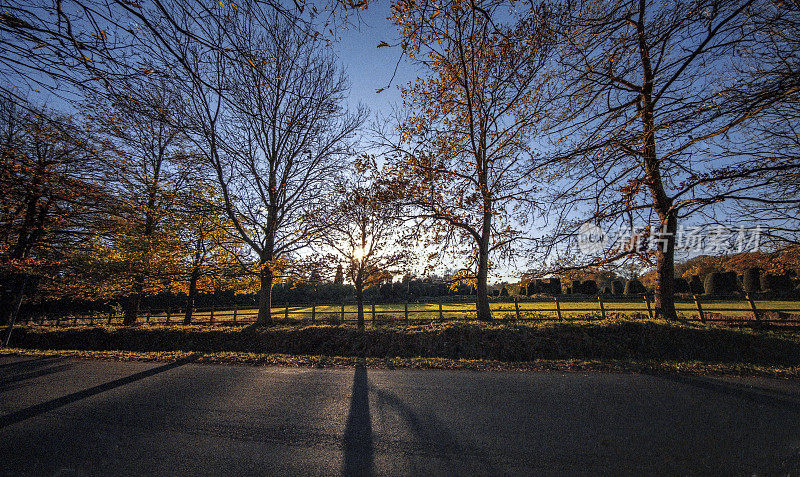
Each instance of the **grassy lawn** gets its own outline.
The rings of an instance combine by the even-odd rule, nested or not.
[[[316,306],[302,306],[276,307],[272,308],[273,318],[279,322],[286,317],[291,321],[309,321],[314,319],[320,322],[339,322],[342,317],[342,305],[320,305]],[[707,318],[712,320],[733,319],[753,319],[749,303],[744,300],[717,300],[701,299],[701,305]],[[598,301],[566,297],[559,300],[562,320],[600,319],[602,315]],[[633,318],[648,317],[648,311],[644,300],[603,299],[606,317]],[[519,305],[519,317],[523,320],[557,320],[555,300],[520,300]],[[474,304],[466,302],[443,302],[441,315],[444,320],[468,321],[475,318]],[[408,319],[412,322],[440,320],[439,303],[408,303]],[[404,303],[375,305],[375,319],[380,322],[403,322],[406,316]],[[760,313],[778,309],[800,316],[800,301],[778,300],[756,300],[755,304]],[[490,304],[495,319],[516,319],[515,302],[495,302]],[[697,307],[692,300],[677,300],[676,307],[681,318],[698,319]],[[85,317],[63,317],[60,324],[108,324],[108,316],[98,316],[93,319]],[[235,320],[243,323],[254,322],[257,315],[257,308],[236,309]],[[168,322],[166,312],[139,315],[138,322],[154,324]],[[234,324],[234,310],[215,310],[213,317],[215,323]],[[356,304],[345,304],[344,309],[344,321],[355,321],[357,314]],[[210,309],[195,311],[193,321],[199,323],[208,323],[211,319]],[[176,310],[169,316],[169,323],[181,323],[184,316]],[[368,303],[364,306],[365,318],[369,323],[372,319],[372,305]],[[112,324],[121,323],[122,315],[112,317]],[[49,318],[44,324],[55,324],[55,319]]]
[[[293,306],[285,307],[275,307],[271,310],[276,320],[285,317],[295,319],[311,320],[313,314],[317,320],[340,319],[342,310],[341,305],[321,305],[314,307],[313,312],[311,306]],[[727,316],[744,318],[752,316],[749,303],[745,301],[721,300],[701,300],[703,312],[720,313]],[[597,300],[582,300],[560,299],[561,318],[573,319],[590,315],[600,317],[601,311]],[[556,319],[556,306],[554,301],[519,301],[520,319],[540,319],[547,318]],[[647,315],[648,311],[644,301],[623,301],[603,300],[606,313],[617,313],[630,317],[639,314]],[[408,318],[415,321],[439,319],[439,303],[408,303]],[[473,303],[452,303],[442,302],[442,315],[445,319],[466,320],[475,316]],[[375,304],[375,312],[379,320],[405,320],[405,304]],[[794,313],[800,313],[800,301],[756,300],[755,305],[760,312],[778,309],[790,310]],[[492,302],[491,307],[494,317],[500,319],[513,319],[516,315],[514,302]],[[686,318],[697,318],[697,310],[693,301],[682,300],[676,303],[679,315]],[[256,308],[237,310],[237,321],[253,321],[258,312]],[[213,320],[222,322],[233,321],[233,311],[215,311]],[[355,319],[357,312],[356,304],[346,304],[344,308],[345,320]],[[203,310],[194,313],[194,320],[207,322],[210,318],[210,311]],[[166,315],[162,313],[150,317],[151,322],[166,322]],[[372,304],[365,304],[364,311],[368,321],[372,316]],[[172,321],[180,320],[183,316],[172,314]]]

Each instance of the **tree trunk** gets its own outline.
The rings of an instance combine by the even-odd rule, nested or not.
[[[3,283],[3,288],[0,292],[0,326],[5,325],[9,322],[12,310],[12,299],[13,293],[9,293],[6,289],[7,284]],[[10,279],[8,283],[10,286]]]
[[[24,276],[18,279],[19,283],[18,289],[12,309],[11,315],[8,323],[8,327],[5,335],[1,346],[8,347],[15,322],[17,320],[20,310],[23,298],[24,298],[25,290],[28,280],[28,276],[26,273]]]
[[[488,240],[482,240],[479,246],[479,255],[477,275],[476,310],[477,320],[488,321],[492,319],[488,295]]]
[[[478,242],[478,259],[476,305],[476,316],[478,320],[485,321],[491,321],[492,318],[488,296],[488,274],[489,246],[491,234],[491,220],[492,216],[491,207],[491,203],[485,183],[485,176],[482,176],[482,182],[484,190],[483,211],[483,221],[480,239]]]
[[[363,288],[363,283],[356,283],[357,312],[357,326],[359,330],[363,331],[365,328],[365,323],[363,307],[364,303]]]
[[[266,264],[261,273],[260,281],[259,302],[259,307],[257,320],[257,324],[262,325],[272,325],[273,321],[271,316],[272,294],[272,289],[274,277],[274,273]]]
[[[191,324],[197,293],[197,282],[199,278],[199,271],[196,269],[192,271],[190,278],[184,321],[184,324]]]
[[[675,236],[677,229],[677,219],[676,212],[673,208],[673,200],[667,194],[663,182],[656,148],[655,125],[655,105],[653,101],[654,77],[645,30],[645,0],[639,0],[639,17],[636,23],[640,57],[642,64],[643,82],[640,98],[639,113],[642,121],[643,155],[646,183],[650,191],[654,209],[660,219],[656,252],[657,266],[657,281],[655,293],[655,317],[671,320],[677,319],[674,301],[674,258]]]
[[[142,278],[137,278],[133,286],[133,290],[127,301],[123,321],[123,326],[129,326],[135,324],[142,300],[143,280]]]
[[[656,254],[657,264],[657,279],[655,291],[655,317],[660,319],[673,320],[677,319],[677,315],[675,307],[674,278],[675,272],[674,265],[675,235],[677,228],[677,220],[674,213],[669,213],[663,220],[661,228],[662,232]]]

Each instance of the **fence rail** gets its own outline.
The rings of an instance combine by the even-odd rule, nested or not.
[[[599,320],[615,313],[654,318],[655,309],[648,294],[634,299],[609,299],[603,296],[578,298],[524,299],[513,298],[506,301],[491,301],[493,318],[501,320],[539,321]],[[793,307],[776,307],[769,305],[781,302],[756,300],[747,295],[743,300],[703,301],[698,295],[675,304],[682,320],[737,325],[794,325],[800,322],[800,301],[785,301]],[[374,324],[467,320],[474,317],[475,309],[470,303],[437,301],[422,303],[364,303],[364,319]],[[343,302],[332,304],[289,304],[271,308],[274,321],[288,323],[319,322],[348,323],[357,321],[357,304]],[[212,307],[193,309],[191,325],[244,325],[256,322],[258,309],[234,306],[223,308]],[[20,324],[35,325],[75,325],[122,324],[122,313],[109,313],[103,315],[31,316],[23,317]],[[137,317],[137,323],[154,323],[183,324],[186,309],[145,309]],[[594,302],[592,306],[585,306],[590,300]],[[739,303],[741,307],[731,306]]]

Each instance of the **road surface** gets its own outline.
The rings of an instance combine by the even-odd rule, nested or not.
[[[111,362],[20,358],[0,358],[0,475],[404,475],[589,474],[771,474],[800,472],[800,382],[763,379],[735,379],[591,373],[485,372],[433,370],[310,369],[213,365]]]

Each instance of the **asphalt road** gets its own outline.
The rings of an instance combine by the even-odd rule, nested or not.
[[[52,359],[4,358],[0,360],[0,475],[299,475],[560,474],[800,474],[800,383],[765,379],[733,379],[589,373],[482,372],[430,370],[314,369],[154,363],[124,363]]]

